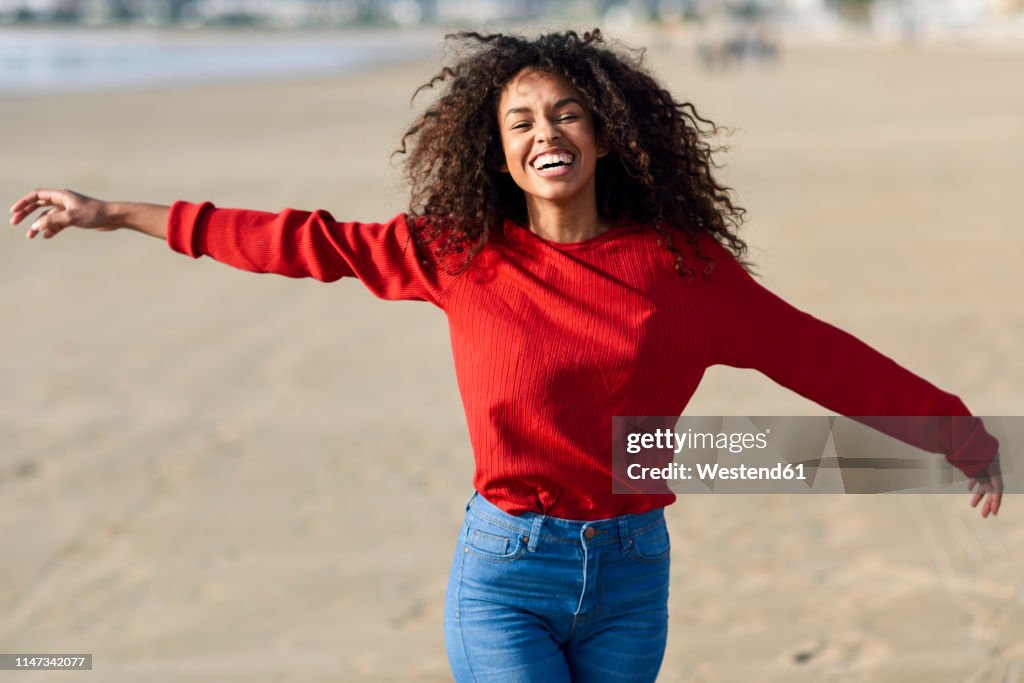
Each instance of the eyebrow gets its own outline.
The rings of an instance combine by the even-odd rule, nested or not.
[[[574,103],[583,108],[582,104],[576,97],[568,97],[560,100],[555,103],[553,108],[556,109],[560,108],[568,104]],[[503,118],[507,118],[510,114],[528,113],[532,110],[528,107],[518,107],[507,110]]]

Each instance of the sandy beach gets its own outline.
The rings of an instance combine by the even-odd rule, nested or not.
[[[329,284],[242,273],[207,259],[193,261],[138,233],[67,231],[54,240],[25,241],[23,227],[0,231],[2,349],[0,371],[0,652],[93,653],[93,673],[0,671],[0,681],[205,682],[450,681],[440,625],[448,569],[472,476],[472,459],[453,372],[444,315],[427,304],[379,302],[355,280]],[[1024,49],[969,45],[790,45],[779,63],[710,74],[700,70],[690,45],[644,36],[650,64],[676,95],[733,130],[722,176],[750,212],[745,234],[766,286],[802,309],[842,327],[964,401],[977,415],[1024,415],[1023,225],[1016,202],[1024,185]],[[660,681],[1024,682],[1024,502],[1011,495],[998,518],[982,520],[964,496],[694,496],[667,509],[674,545],[669,646]],[[67,186],[103,198],[167,203],[179,199],[261,209],[322,208],[345,220],[383,220],[403,211],[406,194],[390,155],[411,115],[409,97],[439,67],[435,61],[381,67],[342,78],[0,99],[0,202],[5,207],[34,186]],[[754,372],[713,367],[686,414],[823,414],[827,411]]]

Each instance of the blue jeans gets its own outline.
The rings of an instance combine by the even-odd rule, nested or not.
[[[589,522],[567,520],[530,513],[513,517],[477,494],[470,499],[456,550],[448,585],[445,611],[445,637],[449,660],[456,682],[540,683],[654,682],[663,658],[667,636],[670,545],[662,510]]]

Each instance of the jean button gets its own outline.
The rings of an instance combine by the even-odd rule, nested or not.
[[[590,540],[596,535],[596,530],[592,527],[588,527],[584,530],[583,535],[585,539]]]

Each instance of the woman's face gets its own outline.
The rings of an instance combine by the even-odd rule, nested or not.
[[[594,201],[594,180],[597,159],[608,153],[596,141],[592,119],[583,95],[560,75],[528,68],[516,75],[503,90],[499,101],[498,116],[505,161],[500,170],[510,173],[514,181],[530,198],[546,200],[561,204],[576,201]]]

